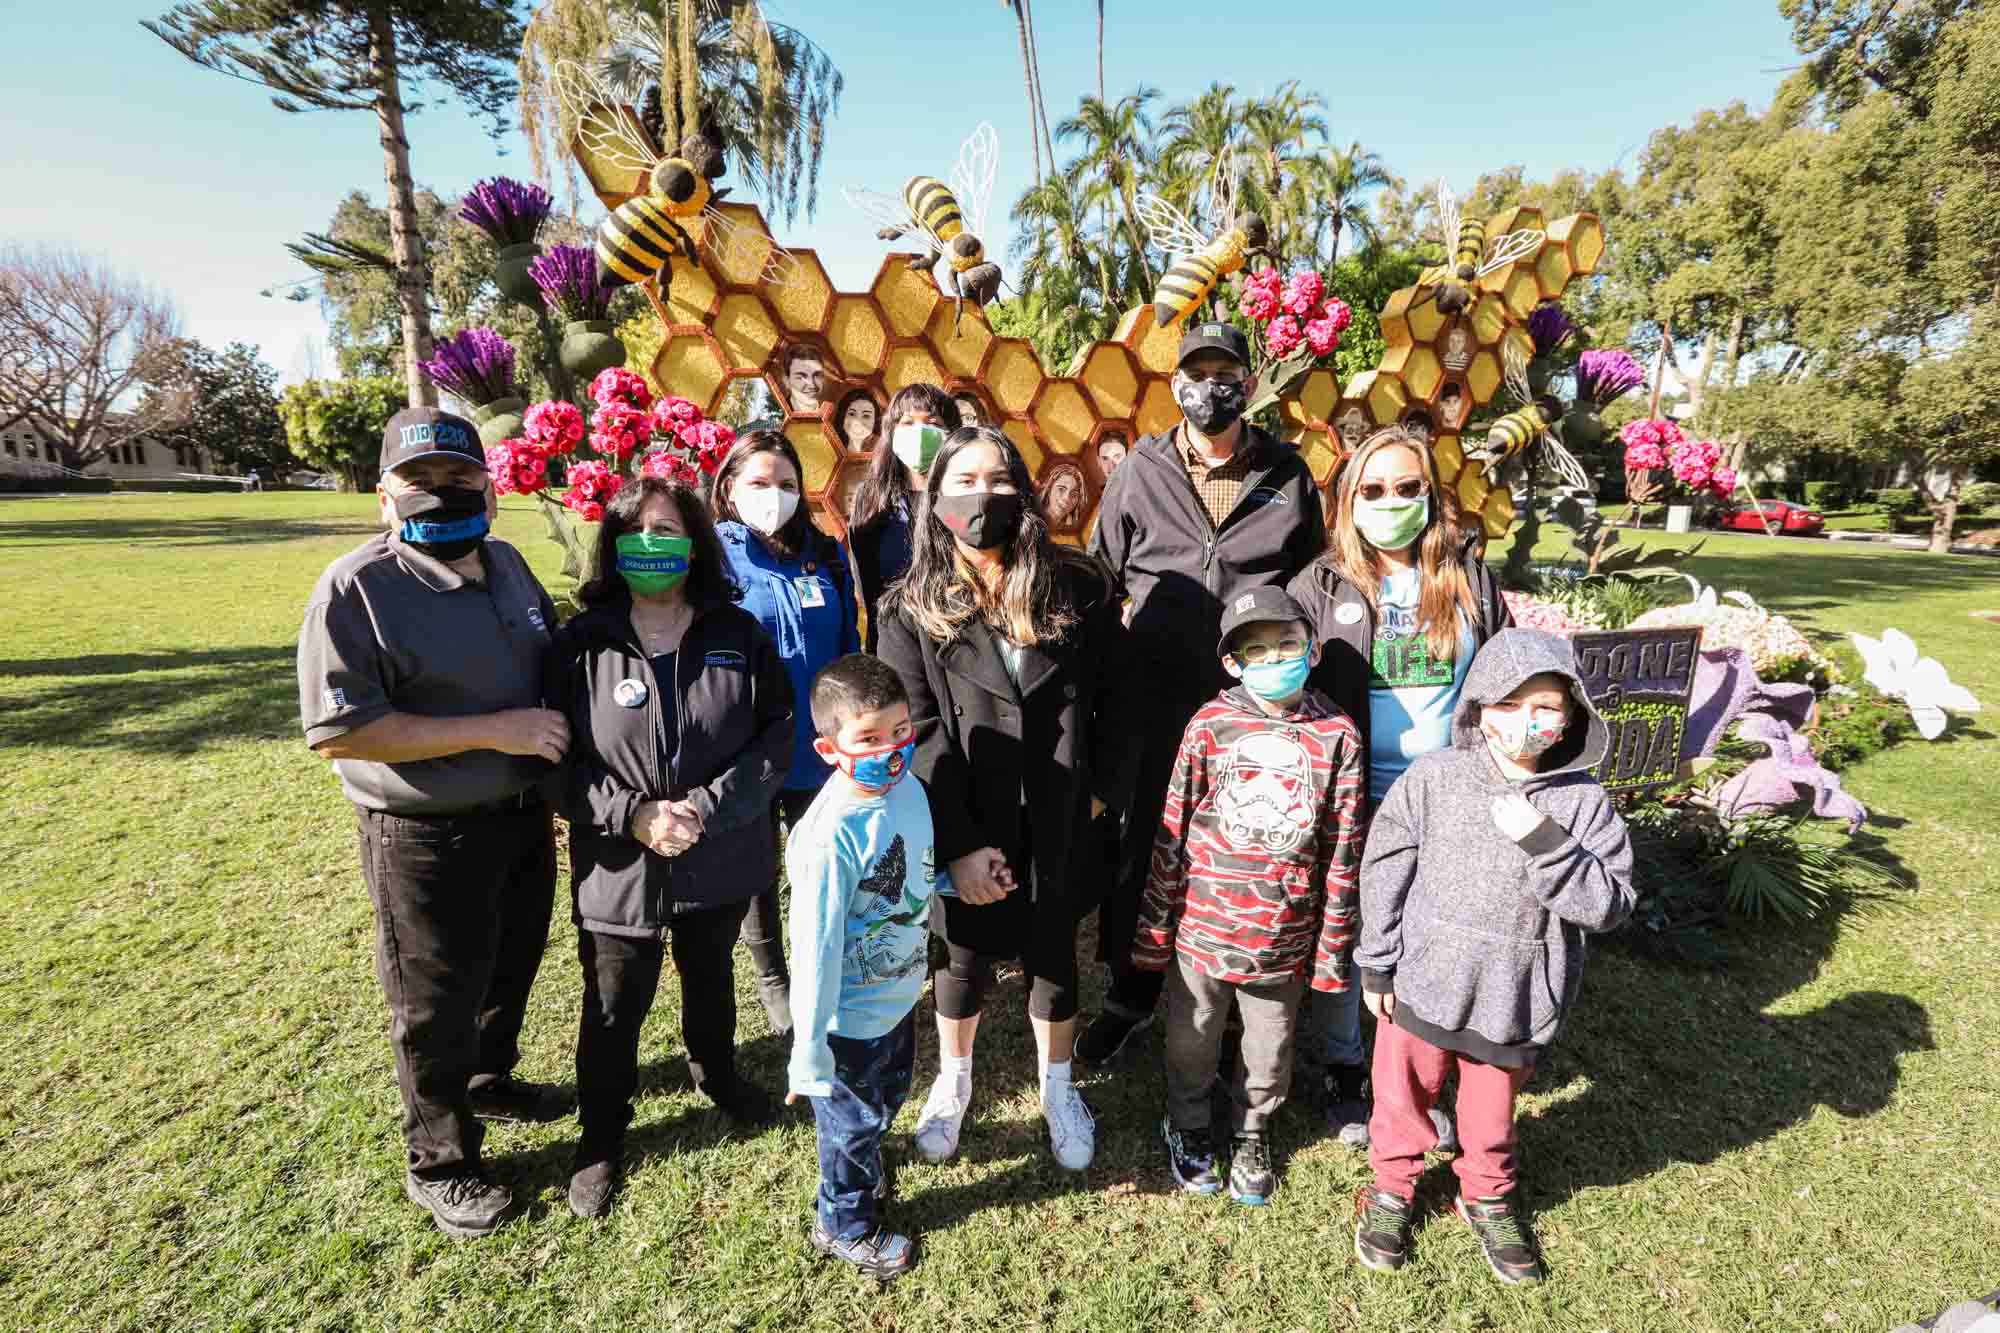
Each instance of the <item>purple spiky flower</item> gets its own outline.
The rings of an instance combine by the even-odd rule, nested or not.
[[[1635,358],[1622,349],[1585,351],[1579,358],[1575,372],[1579,398],[1590,401],[1601,409],[1620,396],[1643,383],[1646,374]]]
[[[1527,328],[1537,357],[1545,357],[1574,332],[1574,326],[1558,303],[1548,302],[1536,307],[1528,317]]]
[[[473,326],[437,343],[433,359],[419,363],[425,373],[440,387],[474,405],[482,406],[514,395],[515,352],[512,345],[496,331],[486,326]]]
[[[546,305],[565,321],[600,320],[608,317],[611,291],[599,284],[595,256],[589,248],[556,244],[530,265],[528,272],[542,293]]]
[[[459,216],[481,230],[495,246],[503,247],[533,242],[552,209],[553,199],[543,188],[505,177],[496,177],[477,183],[461,202]]]

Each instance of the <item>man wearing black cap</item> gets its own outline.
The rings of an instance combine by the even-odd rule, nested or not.
[[[302,626],[298,656],[301,714],[308,745],[333,764],[358,816],[362,867],[376,917],[375,964],[389,1007],[407,1150],[405,1190],[449,1235],[481,1235],[497,1227],[511,1204],[511,1192],[489,1180],[480,1164],[480,1119],[545,1119],[564,1110],[548,1090],[513,1078],[526,1000],[547,942],[556,874],[551,813],[539,789],[570,743],[565,718],[543,698],[556,609],[517,550],[487,536],[492,497],[480,442],[471,423],[435,408],[399,412],[384,429],[378,496],[386,531],[331,564],[315,586]]]
[[[1161,973],[1132,967],[1130,948],[1168,782],[1183,731],[1196,710],[1229,682],[1212,648],[1226,604],[1245,591],[1268,585],[1281,588],[1325,549],[1325,530],[1317,487],[1295,449],[1242,418],[1255,384],[1245,335],[1226,323],[1194,326],[1183,338],[1172,386],[1185,420],[1165,433],[1143,436],[1105,485],[1091,549],[1110,569],[1125,598],[1140,687],[1149,699],[1137,785],[1124,830],[1119,871],[1099,910],[1099,956],[1111,966],[1112,982],[1103,1010],[1077,1039],[1077,1058],[1096,1063],[1115,1056],[1132,1034],[1150,1023],[1163,985]]]

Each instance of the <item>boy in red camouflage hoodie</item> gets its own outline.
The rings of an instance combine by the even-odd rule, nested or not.
[[[1245,1204],[1266,1204],[1276,1189],[1267,1128],[1289,1093],[1297,1012],[1307,981],[1318,991],[1346,989],[1357,922],[1357,876],[1362,836],[1363,759],[1358,731],[1343,712],[1304,682],[1319,653],[1300,606],[1280,588],[1266,587],[1240,594],[1226,609],[1217,653],[1239,683],[1198,711],[1183,736],[1155,845],[1133,952],[1135,966],[1168,971],[1166,1030],[1168,1110],[1161,1127],[1175,1179],[1186,1191],[1209,1195],[1221,1189],[1210,1132],[1210,1096],[1232,1001],[1242,1018],[1241,1055],[1230,1089],[1233,1103],[1229,1183],[1231,1197]]]

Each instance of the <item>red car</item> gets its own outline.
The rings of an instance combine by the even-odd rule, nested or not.
[[[1817,536],[1824,530],[1825,520],[1820,512],[1779,500],[1768,500],[1757,504],[1726,507],[1716,513],[1712,522],[1718,528],[1757,532],[1769,532],[1788,535]]]

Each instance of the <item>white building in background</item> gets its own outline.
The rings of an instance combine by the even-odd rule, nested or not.
[[[90,476],[109,476],[115,480],[176,479],[189,475],[235,475],[235,470],[224,465],[199,448],[177,449],[142,438],[113,447],[105,458],[86,466],[84,473]],[[24,422],[0,431],[0,470],[23,475],[42,475],[62,467],[61,451]]]

